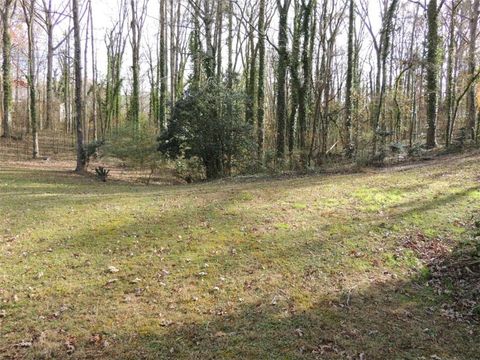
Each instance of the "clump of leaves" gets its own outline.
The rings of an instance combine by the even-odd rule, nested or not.
[[[432,275],[429,281],[429,285],[439,293],[449,293],[449,301],[442,304],[442,311],[446,316],[460,321],[469,320],[480,321],[480,289],[478,285],[480,270],[480,237],[478,233],[480,222],[476,221],[473,226],[477,229],[465,239],[447,256],[440,257],[430,262],[429,267]]]
[[[107,180],[107,178],[110,172],[107,168],[100,166],[96,168],[95,167],[95,171],[97,176],[101,181],[106,182]]]

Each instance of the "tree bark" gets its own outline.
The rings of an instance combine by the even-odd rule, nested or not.
[[[22,7],[24,12],[25,20],[27,27],[28,49],[28,74],[29,96],[29,113],[32,135],[32,158],[35,159],[39,156],[38,129],[37,116],[36,91],[36,67],[35,44],[34,20],[35,12],[35,0],[22,0]]]
[[[76,126],[77,148],[77,160],[76,173],[83,173],[86,171],[87,161],[84,145],[84,138],[82,124],[83,114],[84,108],[82,94],[83,83],[82,74],[82,61],[81,38],[81,33],[78,4],[78,0],[72,0],[72,9],[74,33],[74,62],[75,84],[75,114]]]
[[[167,80],[167,73],[166,69],[167,65],[166,60],[167,56],[166,51],[166,0],[160,0],[160,9],[159,38],[160,43],[159,50],[159,61],[158,65],[160,86],[160,97],[158,109],[158,123],[157,125],[160,132],[165,126],[166,121],[166,114]]]
[[[427,135],[426,144],[427,148],[433,148],[437,146],[436,139],[437,109],[438,95],[438,46],[439,42],[438,27],[438,17],[437,0],[430,0],[427,9],[427,21],[428,25],[427,44],[427,65],[426,84],[427,106]]]
[[[347,157],[351,157],[355,151],[352,136],[352,93],[354,69],[354,47],[353,40],[355,28],[354,5],[354,0],[350,0],[349,7],[349,15],[348,38],[347,63],[346,85],[345,100],[345,118],[344,141],[344,150]]]
[[[47,7],[44,9],[45,13],[45,22],[47,37],[47,67],[46,90],[46,103],[45,124],[45,128],[50,129],[52,126],[52,116],[53,108],[52,104],[53,100],[53,55],[54,51],[53,38],[53,27],[51,15],[52,9],[50,0]]]
[[[311,82],[310,84],[311,74],[310,43],[310,25],[314,4],[314,0],[308,0],[308,3],[305,3],[305,0],[302,0],[302,11],[303,15],[302,26],[303,43],[302,52],[302,61],[303,81],[299,97],[298,121],[299,123],[299,147],[302,154],[302,159],[305,157],[307,125],[307,113],[309,108],[310,92]]]
[[[457,4],[457,0],[452,0],[451,9],[449,29],[449,38],[447,56],[447,72],[446,95],[445,99],[446,107],[447,119],[445,131],[445,144],[447,147],[450,146],[451,135],[451,131],[454,102],[454,78],[453,73],[455,50],[455,19]]]
[[[3,7],[0,11],[2,19],[3,31],[2,43],[3,49],[2,77],[3,83],[3,113],[2,122],[3,132],[2,137],[8,138],[11,137],[11,123],[12,101],[12,89],[11,66],[11,51],[12,43],[11,45],[10,23],[13,7],[14,9],[15,0],[5,0]]]
[[[257,157],[260,162],[263,160],[264,127],[265,107],[265,35],[265,0],[260,0],[259,9],[258,31],[259,37],[258,41],[259,57],[258,79],[257,102]]]
[[[468,66],[470,77],[474,78],[476,71],[476,52],[477,48],[476,45],[479,14],[479,10],[480,0],[471,0],[470,28],[470,39],[469,43]],[[477,116],[476,91],[476,83],[474,82],[470,87],[468,94],[467,101],[468,113],[467,136],[474,141],[475,138],[475,132]]]
[[[288,17],[288,11],[292,0],[284,0],[283,6],[280,0],[277,0],[277,7],[279,11],[279,23],[278,46],[277,84],[276,105],[276,121],[277,125],[276,138],[276,156],[277,160],[283,160],[285,153],[285,139],[286,117],[286,73],[288,61],[287,45],[288,39],[287,35]]]

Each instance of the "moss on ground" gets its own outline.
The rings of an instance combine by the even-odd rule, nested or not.
[[[238,183],[224,182],[186,186],[145,187],[119,183],[103,183],[55,170],[31,170],[11,165],[0,167],[0,353],[7,358],[65,358],[68,352],[71,358],[167,359],[222,358],[257,359],[359,358],[363,352],[368,359],[415,359],[437,357],[444,359],[472,359],[478,357],[479,324],[451,320],[440,311],[446,294],[437,294],[425,284],[431,274],[421,256],[403,245],[412,237],[434,239],[453,250],[463,238],[467,223],[478,208],[480,193],[478,181],[479,155],[457,157],[412,168],[355,174]]]

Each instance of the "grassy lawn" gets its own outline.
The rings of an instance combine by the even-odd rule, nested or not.
[[[430,285],[428,264],[436,257],[447,257],[470,235],[472,222],[478,219],[480,154],[453,157],[444,161],[347,175],[315,176],[291,179],[223,182],[183,186],[145,186],[116,182],[106,184],[51,168],[45,170],[0,164],[0,358],[10,359],[233,359],[479,359],[480,329],[477,318],[463,317],[445,308],[453,300],[452,291],[441,291]]]

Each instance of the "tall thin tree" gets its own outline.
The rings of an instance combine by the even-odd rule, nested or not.
[[[3,109],[2,124],[3,130],[2,137],[8,138],[11,136],[12,108],[12,86],[11,63],[12,40],[11,39],[10,29],[11,17],[15,7],[16,1],[14,0],[5,0],[2,7],[0,9],[0,13],[2,21],[2,41],[3,61],[2,65]]]
[[[279,12],[278,50],[277,78],[276,101],[276,123],[277,127],[276,134],[276,158],[280,160],[284,159],[285,151],[285,140],[286,118],[287,117],[286,110],[287,99],[286,98],[286,85],[288,56],[287,48],[288,38],[288,14],[291,0],[283,0],[283,6],[281,0],[277,0],[277,8]]]
[[[427,148],[432,148],[436,147],[436,136],[438,96],[438,74],[439,70],[438,61],[439,33],[438,35],[438,9],[437,0],[430,0],[427,9],[427,22],[428,26],[427,43],[426,85],[427,107],[427,135],[426,144]]]
[[[32,137],[32,156],[35,160],[39,155],[38,127],[37,116],[36,85],[36,65],[35,42],[35,0],[22,0],[22,7],[27,27],[28,51],[28,74],[29,98],[29,114]]]
[[[74,63],[75,85],[75,118],[77,142],[77,158],[76,173],[83,173],[86,171],[87,161],[86,152],[84,146],[84,137],[82,123],[84,108],[82,93],[83,84],[82,73],[82,61],[81,38],[81,31],[79,11],[78,0],[72,0],[72,8],[74,36]]]

